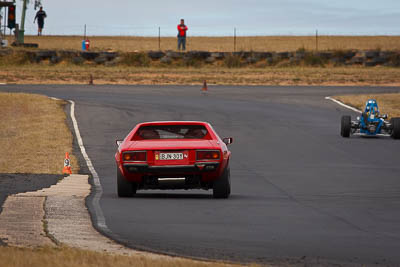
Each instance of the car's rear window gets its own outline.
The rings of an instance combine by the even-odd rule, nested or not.
[[[139,128],[135,135],[133,139],[137,140],[145,139],[143,140],[158,139],[207,139],[208,133],[206,128],[202,125],[153,125],[151,126],[143,126]]]

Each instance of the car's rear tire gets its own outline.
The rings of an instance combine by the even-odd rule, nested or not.
[[[391,137],[395,139],[400,139],[400,118],[392,118],[391,121],[392,128]]]
[[[341,136],[346,138],[350,137],[351,127],[351,116],[345,115],[346,116],[342,116],[341,121]]]
[[[118,167],[117,168],[117,189],[118,197],[131,197],[135,195],[136,193],[137,188],[137,184],[132,182],[127,181],[124,177],[120,171]]]
[[[230,170],[229,166],[227,166],[224,171],[222,175],[216,180],[214,181],[213,186],[213,197],[216,198],[228,198],[230,195],[231,190],[230,177]]]

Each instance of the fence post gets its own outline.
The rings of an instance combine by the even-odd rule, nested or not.
[[[7,22],[7,16],[8,18],[6,11],[7,13],[7,9],[5,8],[4,7],[5,12],[4,10],[4,37],[6,37],[6,29],[7,27],[6,28]],[[11,34],[11,28],[10,30],[10,36]]]
[[[159,51],[161,51],[161,40],[160,27],[158,27],[158,43]]]
[[[236,41],[237,43],[236,36],[236,26],[234,29],[234,52],[236,52]]]
[[[86,24],[84,24],[84,40],[86,40],[86,36],[87,30]]]

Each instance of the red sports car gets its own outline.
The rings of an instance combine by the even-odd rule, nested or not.
[[[115,155],[117,166],[117,189],[119,197],[132,197],[139,189],[213,189],[213,197],[218,198],[228,198],[230,194],[230,175],[229,162],[231,154],[227,147],[233,141],[232,137],[221,139],[209,123],[188,121],[167,121],[165,122],[149,122],[136,125],[123,141],[117,141],[118,149]]]

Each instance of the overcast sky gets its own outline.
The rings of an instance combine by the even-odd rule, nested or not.
[[[158,27],[161,27],[161,36],[176,36],[176,27],[180,18],[184,18],[189,28],[188,34],[195,36],[205,36],[232,35],[235,26],[239,35],[307,35],[314,34],[316,29],[322,34],[333,35],[400,35],[400,0],[299,0],[149,0],[145,1],[133,0],[115,0],[111,1],[99,0],[41,0],[48,17],[45,22],[44,33],[54,35],[83,34],[84,23],[88,25],[88,35],[127,35],[154,36],[158,34]],[[32,23],[35,13],[32,0],[27,13],[26,29],[27,35],[36,33],[37,26]],[[22,0],[17,0],[17,11],[21,10]],[[19,12],[17,20],[21,20]]]

